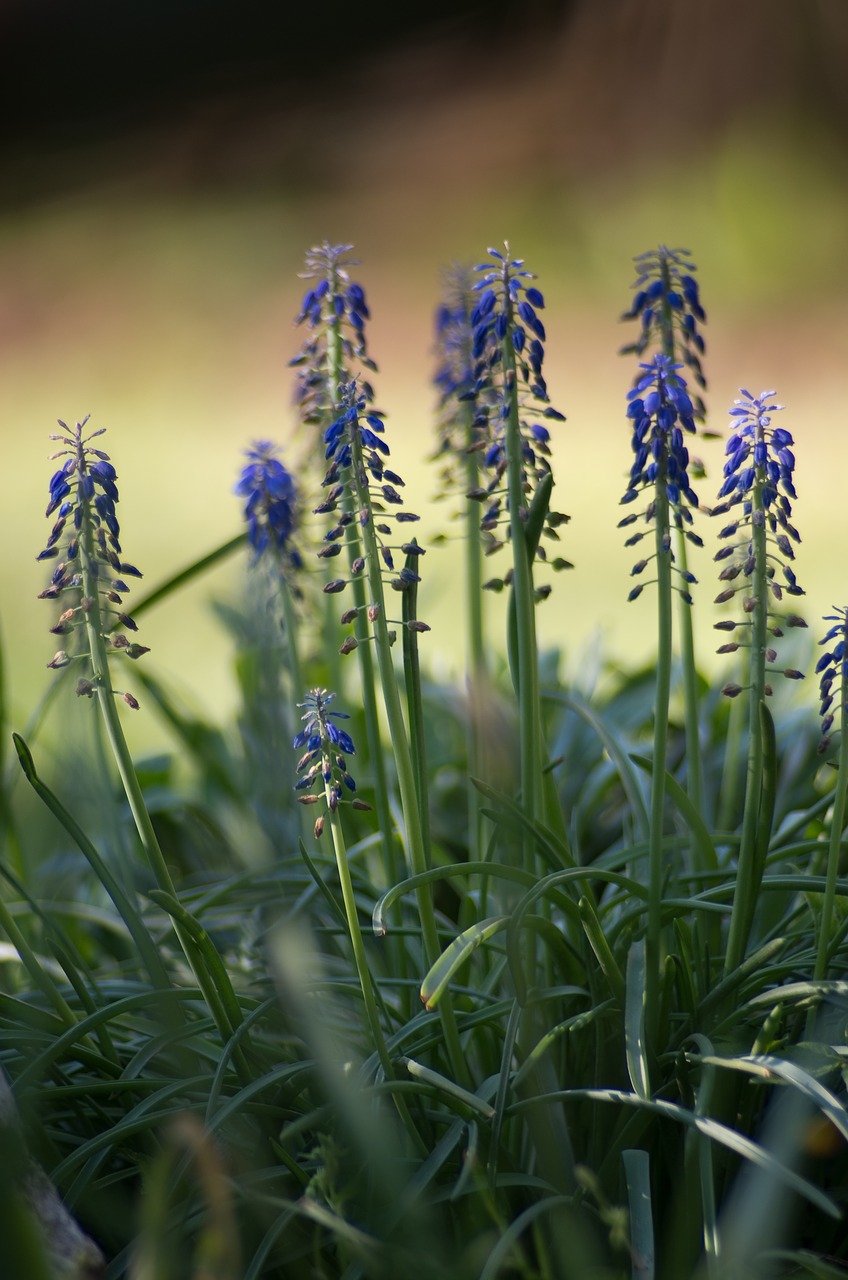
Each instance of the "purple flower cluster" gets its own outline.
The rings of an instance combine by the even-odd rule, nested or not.
[[[268,549],[291,568],[299,568],[300,558],[290,541],[297,523],[297,488],[292,475],[278,458],[278,448],[270,441],[258,441],[245,451],[247,463],[242,470],[234,490],[237,495],[245,500],[244,515],[248,530],[248,540],[257,560]]]
[[[658,352],[650,362],[641,364],[642,374],[628,395],[627,415],[632,424],[632,448],[634,456],[627,489],[621,500],[625,504],[635,501],[645,489],[654,490],[660,480],[664,484],[673,521],[695,545],[702,546],[702,539],[689,528],[682,527],[693,523],[691,508],[698,508],[698,499],[690,483],[688,470],[690,461],[684,433],[695,433],[694,408],[684,380],[678,371],[682,367]],[[651,525],[657,514],[656,500],[652,497],[644,513],[645,524]],[[646,536],[647,529],[629,536],[625,545],[633,546]],[[638,514],[630,514],[619,521],[619,528],[631,525],[639,519]],[[641,574],[649,562],[642,559],[634,567],[632,574]],[[696,581],[692,573],[680,571],[687,585]],[[637,586],[630,593],[631,600],[641,594],[642,586]],[[683,590],[684,599],[691,603],[688,591]],[[669,534],[664,549],[670,553]]]
[[[783,591],[793,595],[804,595],[788,562],[794,560],[793,542],[800,543],[800,535],[790,521],[792,511],[790,499],[796,499],[793,477],[795,458],[792,448],[793,438],[787,429],[771,426],[772,415],[784,407],[774,403],[774,391],[764,391],[757,398],[743,388],[731,411],[733,429],[727,443],[723,483],[719,492],[719,502],[712,514],[725,514],[738,504],[742,504],[742,516],[723,528],[718,537],[727,538],[737,535],[748,523],[764,525],[771,535],[768,574],[773,595],[779,600]],[[786,583],[782,586],[774,582],[775,562],[779,562]],[[717,560],[732,556],[734,547],[726,547],[718,554]]]
[[[841,711],[848,701],[848,609],[843,608],[833,615],[827,615],[824,620],[833,624],[820,642],[821,645],[833,645],[818,660],[815,671],[820,677],[820,709],[822,738],[818,749],[821,754],[830,746],[835,715],[834,707],[835,697],[833,690],[834,682],[838,681],[839,699],[837,709]]]
[[[346,529],[356,518],[363,527],[376,515],[378,519],[374,526],[379,541],[381,558],[386,569],[394,573],[393,548],[383,540],[393,533],[389,520],[402,524],[416,523],[420,517],[412,512],[396,509],[403,506],[403,499],[398,490],[406,486],[401,476],[384,465],[384,459],[389,456],[390,450],[384,438],[385,426],[381,416],[368,408],[366,397],[359,383],[352,380],[341,389],[341,413],[324,432],[325,456],[329,464],[323,484],[329,490],[323,502],[314,509],[314,514],[336,513],[343,506],[336,524],[324,535],[324,544],[318,554],[323,559],[333,558],[340,554]],[[420,580],[418,575],[406,570],[390,581],[393,589],[402,590]],[[343,589],[346,584],[344,579],[334,579],[323,587],[325,592],[334,593]],[[361,573],[365,567],[364,558],[354,562],[354,573]],[[344,509],[345,492],[350,494],[349,509]],[[401,549],[408,554],[413,544],[404,543]],[[415,546],[411,554],[420,555],[425,553]]]
[[[105,432],[102,428],[83,436],[88,417],[71,429],[59,420],[63,433],[49,437],[66,446],[51,456],[66,459],[50,479],[47,516],[57,515],[45,548],[37,557],[38,561],[57,560],[49,585],[38,598],[62,601],[65,607],[51,633],[65,637],[76,631],[97,604],[97,616],[112,615],[118,625],[134,633],[137,624],[125,611],[124,595],[130,590],[124,578],[143,576],[134,565],[123,560],[116,506],[118,499],[117,474],[108,454],[89,443]],[[146,647],[129,641],[125,634],[104,634],[108,645],[134,659],[149,651]],[[47,666],[57,668],[68,665],[72,658],[61,649]],[[101,598],[95,601],[84,595],[85,574]]]
[[[360,370],[376,371],[376,366],[367,353],[365,326],[370,314],[362,286],[351,280],[348,269],[357,262],[347,257],[352,245],[331,245],[326,242],[307,251],[303,278],[311,282],[305,293],[295,323],[307,325],[309,335],[299,354],[289,364],[299,370],[296,395],[302,421],[307,424],[324,425],[338,403],[338,383],[348,381]],[[373,389],[364,379],[361,383],[363,393],[370,402],[373,398]],[[337,352],[331,357],[329,342],[337,343]]]
[[[529,508],[535,488],[550,472],[550,430],[543,420],[564,421],[564,415],[551,405],[543,372],[545,327],[538,313],[546,307],[542,292],[530,282],[535,278],[520,259],[511,259],[507,245],[505,255],[490,247],[491,261],[479,264],[474,269],[480,276],[472,288],[478,296],[470,316],[472,380],[464,397],[474,399],[476,412],[474,426],[485,442],[484,462],[492,477],[486,487],[471,495],[486,504],[480,528],[491,536],[509,509],[503,482],[507,467],[506,430],[513,404],[517,402],[521,440],[522,484]],[[544,535],[557,541],[556,527],[568,519],[558,512],[547,512]],[[554,568],[572,567],[566,561],[556,560]],[[544,547],[538,546],[536,556],[546,560]],[[491,551],[500,545],[492,536]],[[503,587],[502,580],[488,585]],[[505,361],[505,350],[511,353]]]
[[[688,249],[660,247],[642,254],[634,259],[637,272],[633,302],[621,319],[640,321],[640,333],[636,340],[622,348],[621,353],[642,356],[651,344],[655,344],[667,352],[669,338],[676,354],[691,371],[695,384],[704,389],[706,385],[700,357],[704,354],[705,345],[699,326],[706,321],[706,315],[700,301],[698,284],[693,273],[696,269]],[[703,418],[704,406],[699,397],[694,398],[694,417]]]
[[[300,803],[311,804],[319,802],[322,791],[331,812],[335,812],[341,800],[344,789],[354,792],[357,785],[347,769],[347,757],[355,754],[355,746],[349,734],[335,724],[334,720],[350,718],[345,713],[328,710],[329,705],[336,696],[325,689],[316,688],[308,692],[303,703],[298,704],[304,711],[302,718],[305,727],[293,739],[293,749],[304,751],[296,765],[296,771],[300,776],[294,789],[305,794],[299,797]],[[321,834],[316,823],[316,836]]]

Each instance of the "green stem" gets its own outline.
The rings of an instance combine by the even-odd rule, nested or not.
[[[665,810],[665,780],[672,657],[672,594],[669,506],[664,465],[661,459],[655,490],[655,534],[658,612],[658,647],[654,723],[653,767],[651,781],[649,851],[649,893],[646,941],[646,999],[648,1019],[656,1030],[662,956],[661,934],[662,930],[663,860],[663,834]]]
[[[100,603],[100,587],[94,545],[94,521],[90,500],[80,492],[79,501],[83,508],[79,545],[83,599],[81,607],[88,643],[92,672],[91,681],[124,790],[144,852],[160,891],[176,901],[176,891],[152,824],[119,718],[108,661]],[[181,921],[172,914],[172,923],[187,960],[206,999],[223,1039],[227,1041],[235,1028],[229,1024],[214,980],[208,970],[205,956]],[[81,475],[84,469],[84,450],[80,444],[78,467]],[[229,994],[232,990],[224,968]]]
[[[761,860],[757,857],[757,836],[763,780],[763,762],[764,756],[760,705],[765,699],[765,661],[768,620],[767,538],[764,519],[762,489],[766,478],[764,466],[757,466],[752,491],[752,543],[754,563],[751,579],[751,597],[755,603],[752,615],[750,658],[749,721],[749,740],[745,798],[734,894],[725,959],[725,977],[733,972],[743,960],[747,948],[762,872]]]
[[[367,569],[368,585],[375,611],[372,632],[399,786],[409,861],[413,874],[425,873],[430,867],[429,851],[421,821],[421,808],[427,804],[427,796],[419,794],[406,726],[404,720],[391,651],[391,641],[387,622],[378,544],[370,493],[366,487],[359,487],[358,476],[364,472],[361,455],[361,444],[357,437],[353,442],[352,479],[357,488],[357,505],[368,512],[361,534]],[[435,963],[441,949],[431,891],[426,885],[415,890],[428,970]],[[453,1072],[459,1082],[466,1083],[469,1078],[451,1002],[444,997],[438,1006],[446,1045]]]
[[[681,654],[684,702],[687,790],[694,807],[703,816],[703,776],[700,743],[698,681],[695,654],[692,608],[681,596],[679,603],[679,639]],[[663,284],[661,329],[663,351],[670,361],[676,362],[673,313],[667,297],[672,287],[667,258],[661,256],[661,275]],[[676,564],[684,575],[688,570],[688,548],[683,525],[676,524],[674,536],[674,553]],[[693,843],[692,851],[695,870],[707,870],[698,861],[697,848]]]
[[[386,1079],[394,1078],[394,1071],[381,1024],[378,1007],[374,992],[373,979],[369,968],[359,921],[358,910],[342,828],[338,813],[331,808],[331,788],[328,783],[325,788],[327,803],[327,813],[342,894],[348,933],[350,940],[372,1042]]]
[[[508,400],[508,417],[506,423],[507,480],[513,576],[512,587],[515,604],[517,683],[519,714],[520,779],[523,810],[531,823],[537,820],[541,812],[542,788],[538,664],[532,570],[527,544],[523,514],[528,509],[523,480],[522,443],[517,392],[515,355],[509,324],[502,348],[504,383]],[[532,872],[535,868],[535,850],[532,834],[525,827],[522,842],[524,868]]]
[[[484,752],[481,736],[486,693],[487,669],[484,639],[482,552],[479,527],[480,518],[479,505],[476,501],[467,501],[465,546],[468,643],[467,675],[469,707],[467,719],[469,859],[475,860],[483,855],[483,825],[480,794],[469,778],[481,778]],[[465,454],[466,488],[470,493],[479,487],[478,452],[467,447]],[[472,444],[471,424],[473,417],[469,404],[463,404],[463,427],[467,446]]]
[[[837,779],[834,793],[826,873],[826,884],[819,927],[816,960],[813,974],[815,982],[826,979],[835,907],[842,836],[845,821],[846,791],[848,784],[848,708],[844,678],[840,676],[841,705],[840,718],[840,734]],[[843,641],[848,637],[848,614],[846,612],[846,623],[842,633]],[[808,1028],[814,1019],[812,1009],[808,1018]]]
[[[357,649],[366,735],[373,778],[375,805],[380,832],[384,875],[387,885],[395,884],[400,877],[400,869],[396,855],[391,808],[391,794],[382,745],[376,694],[376,678],[373,658],[368,641],[369,634],[368,603],[364,582],[361,575],[351,574],[355,607],[357,611],[354,633],[359,643]],[[337,281],[331,277],[327,300],[327,380],[332,409],[331,420],[339,411],[339,386],[350,376],[343,363],[340,321],[331,303],[337,289]],[[355,504],[347,486],[342,501],[344,513],[353,517],[346,529],[346,548],[350,567],[363,553]]]

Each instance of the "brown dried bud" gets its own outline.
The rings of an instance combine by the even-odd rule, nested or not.
[[[722,694],[731,698],[737,697],[742,691],[742,687],[736,683],[730,682],[723,686],[721,690]]]
[[[420,633],[427,632],[431,630],[430,626],[422,621],[417,619],[412,619],[407,622],[407,628],[412,632],[416,632]]]
[[[111,642],[114,648],[119,649],[125,649],[129,647],[129,642],[126,636],[121,633],[117,633],[111,637]]]
[[[358,646],[358,641],[355,636],[349,635],[345,639],[339,649],[339,653],[344,656],[355,650]]]
[[[347,584],[345,579],[334,579],[324,585],[323,592],[329,594],[333,594],[343,591]]]
[[[719,604],[724,603],[732,599],[735,593],[735,589],[729,588],[719,593],[715,598],[714,603]]]
[[[724,654],[736,652],[740,647],[738,643],[734,642],[730,642],[720,646],[716,651],[717,654]]]
[[[372,806],[366,802],[358,798],[354,798],[351,803],[353,809],[364,811],[372,811]]]
[[[743,611],[746,613],[751,613],[755,611],[758,603],[754,597],[745,597],[743,600]]]
[[[71,659],[65,651],[61,650],[55,653],[51,661],[46,664],[47,668],[56,669],[62,668],[70,664]]]
[[[771,697],[773,694],[773,689],[770,684],[766,683],[764,686],[764,695],[767,697]]]
[[[358,608],[352,608],[344,611],[340,618],[341,625],[348,625],[356,620],[358,613]]]
[[[395,630],[390,630],[388,633],[389,644],[392,645],[396,642],[397,634]]]
[[[83,597],[80,602],[80,608],[86,614],[90,612],[94,606],[94,600],[90,597]]]
[[[785,619],[786,625],[791,628],[807,628],[807,623],[801,616],[792,614],[787,616]]]
[[[788,668],[783,671],[783,675],[788,679],[797,680],[804,678],[804,674],[799,670],[791,668]]]
[[[380,616],[381,609],[379,604],[372,604],[367,607],[367,614],[368,618],[371,623],[375,622]]]
[[[364,557],[358,557],[352,562],[351,571],[354,576],[361,574],[365,567],[365,561]]]
[[[129,707],[136,710],[139,709],[139,704],[135,697],[130,692],[124,692],[123,699]]]
[[[58,624],[64,624],[73,620],[76,610],[72,608],[63,612],[58,619]]]
[[[124,626],[131,631],[138,631],[137,625],[130,616],[119,612],[117,616],[119,622]]]
[[[317,841],[322,836],[325,824],[325,815],[321,815],[316,820],[313,830],[314,837]]]
[[[89,679],[80,679],[77,684],[75,690],[77,697],[81,696],[92,697],[95,691],[95,686]]]
[[[776,662],[777,657],[776,649],[775,651],[773,648],[767,648],[765,651],[765,660],[770,663]]]
[[[316,794],[306,795],[297,797],[298,803],[305,805],[312,805],[318,803],[321,797]]]
[[[725,631],[733,631],[738,625],[735,621],[729,620],[724,620],[714,624],[714,629]]]
[[[127,656],[132,660],[136,660],[150,651],[150,648],[136,643],[132,643],[127,646],[126,651]]]

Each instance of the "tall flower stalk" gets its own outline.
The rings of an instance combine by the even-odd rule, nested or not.
[[[358,375],[359,394],[370,404],[373,400],[373,389],[366,375],[377,368],[368,354],[365,327],[370,314],[362,286],[350,278],[351,246],[323,244],[308,251],[303,276],[309,282],[296,322],[307,327],[307,338],[298,356],[290,362],[297,370],[297,401],[303,424],[315,429],[314,454],[324,453],[324,434],[341,414],[343,389]],[[353,646],[358,649],[363,707],[386,881],[394,884],[400,873],[394,842],[390,787],[382,750],[376,688],[377,675],[370,645],[364,643]],[[353,621],[356,640],[368,640],[368,601],[364,579],[353,571],[363,555],[353,494],[343,487],[338,495],[330,496],[316,509],[319,515],[331,509],[325,503],[341,498],[346,531],[342,539],[325,545],[321,554],[329,566],[345,547],[356,609]],[[328,593],[324,624],[329,633],[335,627],[332,593]]]
[[[816,673],[820,675],[820,707],[822,735],[819,751],[827,751],[834,735],[838,735],[837,775],[833,799],[826,869],[826,880],[819,927],[814,979],[820,982],[827,977],[832,930],[835,910],[842,836],[844,828],[848,782],[848,608],[842,606],[835,614],[826,616],[825,621],[832,624],[820,643],[829,647],[817,662]]]
[[[273,584],[275,597],[279,603],[292,691],[303,688],[298,641],[298,630],[295,602],[297,591],[295,579],[302,567],[301,555],[293,540],[298,521],[298,494],[294,478],[278,457],[278,449],[271,441],[257,441],[245,453],[246,461],[235,487],[236,494],[244,500],[244,514],[254,567],[261,565],[267,569]]]
[[[542,370],[546,333],[538,312],[544,308],[544,298],[521,259],[512,259],[507,245],[504,253],[490,248],[490,259],[474,268],[481,275],[474,288],[479,295],[470,319],[473,333],[474,393],[488,419],[490,441],[484,458],[490,476],[481,495],[486,504],[481,528],[492,535],[504,526],[512,557],[511,568],[500,584],[511,583],[510,654],[519,707],[520,782],[523,811],[529,821],[522,838],[523,864],[528,871],[537,871],[532,826],[542,815],[544,751],[542,739],[535,604],[549,593],[550,585],[535,586],[534,561],[548,559],[541,537],[558,538],[557,527],[568,518],[549,509],[553,479],[550,466],[549,429],[540,419],[563,421],[565,417],[551,405]],[[559,557],[552,563],[555,570],[571,566]]]
[[[480,529],[479,500],[481,493],[481,451],[486,448],[489,435],[486,408],[479,405],[473,366],[473,339],[471,320],[475,300],[473,292],[474,276],[470,270],[455,265],[446,277],[443,300],[436,314],[437,371],[434,378],[440,399],[438,409],[440,478],[442,493],[464,489],[466,496],[463,512],[467,623],[467,676],[469,707],[467,722],[467,748],[470,780],[483,777],[484,743],[484,705],[487,698],[488,668],[486,656],[483,590],[483,534]],[[480,794],[471,781],[468,787],[469,857],[479,859],[484,849]]]
[[[294,737],[293,748],[302,752],[295,769],[300,776],[296,785],[301,805],[322,805],[324,811],[315,819],[314,834],[319,839],[329,824],[353,955],[372,1041],[385,1075],[391,1077],[392,1067],[381,1023],[371,975],[367,960],[339,811],[349,793],[356,792],[356,784],[348,769],[348,758],[356,753],[351,736],[334,721],[348,718],[345,713],[328,709],[335,696],[323,688],[310,690],[302,704],[304,728]],[[354,797],[348,801],[356,808],[367,809],[371,807]]]
[[[76,695],[97,701],[139,839],[159,890],[155,900],[170,914],[176,934],[226,1045],[242,1022],[241,1011],[225,969],[210,942],[199,935],[196,924],[177,900],[175,888],[152,824],[118,713],[118,699],[135,710],[139,705],[133,694],[113,687],[109,658],[139,659],[149,649],[128,638],[138,627],[126,609],[127,577],[141,578],[140,570],[123,559],[116,507],[118,499],[117,474],[107,453],[90,443],[105,432],[103,428],[84,435],[88,417],[71,429],[61,420],[62,433],[50,437],[64,446],[51,457],[65,460],[50,480],[47,516],[57,515],[46,546],[37,559],[57,561],[48,587],[40,597],[61,602],[62,611],[52,633],[62,638],[64,644],[47,665],[55,670],[74,664],[81,672],[76,685]],[[249,1076],[242,1048],[234,1050],[234,1061],[244,1077]]]
[[[324,433],[327,468],[324,484],[328,491],[326,499],[315,511],[338,518],[325,535],[321,554],[334,552],[344,538],[360,553],[350,559],[350,578],[334,578],[324,585],[324,592],[335,597],[353,583],[355,605],[342,613],[342,622],[356,627],[342,642],[341,653],[368,648],[373,644],[400,792],[405,844],[410,870],[417,875],[430,868],[430,854],[422,815],[429,801],[418,789],[425,772],[415,767],[409,733],[404,718],[392,654],[398,626],[406,626],[410,632],[428,631],[427,624],[415,618],[405,622],[390,617],[385,586],[401,594],[421,579],[409,563],[397,568],[394,556],[402,553],[416,565],[423,551],[416,542],[403,540],[402,530],[420,518],[405,508],[399,489],[404,487],[403,479],[385,465],[389,452],[382,417],[369,409],[366,395],[356,380],[342,387],[340,414]],[[431,891],[425,884],[416,891],[426,962],[431,966],[441,952]],[[452,1008],[450,1001],[439,1004],[452,1069],[463,1081],[467,1074]]]
[[[791,564],[799,535],[790,521],[791,499],[795,499],[793,438],[785,428],[771,426],[772,415],[784,407],[774,402],[774,391],[764,391],[757,398],[743,388],[732,409],[733,428],[726,447],[724,479],[713,515],[726,515],[739,505],[742,512],[722,529],[718,537],[737,540],[720,550],[716,558],[725,565],[720,574],[721,581],[731,583],[716,597],[719,603],[741,594],[744,620],[717,624],[723,630],[733,631],[734,639],[721,646],[719,653],[748,648],[749,741],[745,796],[736,880],[725,958],[725,974],[731,974],[744,959],[752,927],[770,834],[772,801],[763,786],[768,743],[774,728],[765,700],[773,692],[766,676],[777,672],[790,679],[803,679],[801,671],[776,666],[777,655],[770,638],[783,636],[783,626],[803,627],[807,624],[795,613],[779,617],[772,608],[786,595],[803,595]],[[743,692],[743,686],[730,681],[722,691],[733,698]]]
[[[665,779],[672,658],[672,593],[677,590],[687,606],[692,603],[688,587],[694,580],[692,573],[676,563],[672,545],[672,527],[680,527],[686,536],[698,538],[687,526],[692,522],[691,509],[699,504],[688,478],[689,456],[683,432],[695,433],[694,408],[679,366],[663,354],[657,353],[650,362],[641,364],[642,374],[628,395],[628,417],[631,421],[634,458],[623,503],[632,503],[647,491],[649,500],[641,515],[647,527],[627,537],[627,546],[637,545],[653,529],[654,551],[635,563],[631,576],[642,576],[649,567],[653,569],[657,586],[658,645],[649,847],[649,900],[646,938],[648,1009],[655,1016],[661,960],[663,865],[663,834],[665,811]],[[620,521],[621,527],[635,524],[641,516],[633,512]],[[642,581],[630,590],[629,601],[637,598],[645,587]]]
[[[637,275],[633,303],[623,319],[639,319],[641,332],[636,340],[622,349],[622,353],[642,356],[650,346],[657,346],[671,363],[679,361],[690,370],[695,383],[703,390],[706,386],[701,359],[706,347],[699,327],[706,319],[694,273],[696,268],[687,249],[670,249],[662,245],[635,258]],[[699,721],[698,681],[691,605],[681,595],[678,615],[678,629],[683,681],[686,751],[686,780],[689,797],[698,812],[703,813],[703,786]],[[688,572],[688,541],[701,542],[675,512],[673,522],[673,547],[676,564],[684,575]],[[705,406],[699,394],[691,396],[693,421],[704,422]],[[692,851],[697,856],[696,842]]]

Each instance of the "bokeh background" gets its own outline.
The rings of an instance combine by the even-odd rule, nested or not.
[[[369,333],[394,456],[422,515],[421,542],[446,528],[446,507],[434,503],[432,325],[442,268],[452,260],[476,261],[505,238],[535,272],[547,299],[548,380],[553,402],[569,417],[555,439],[556,505],[573,516],[561,549],[576,564],[539,613],[543,641],[562,647],[564,671],[575,674],[603,658],[633,668],[653,653],[654,609],[650,594],[627,606],[631,557],[615,524],[630,456],[624,402],[634,365],[616,354],[630,332],[618,319],[629,304],[633,256],[661,242],[693,250],[707,314],[710,427],[722,433],[737,388],[776,388],[797,443],[797,524],[804,539],[797,566],[811,628],[832,602],[846,601],[844,479],[848,462],[848,7],[843,0],[582,0],[468,5],[408,2],[387,19],[381,6],[180,0],[5,0],[0,15],[4,67],[0,127],[0,418],[2,464],[0,621],[11,723],[21,728],[50,679],[52,607],[35,599],[45,574],[34,558],[44,543],[49,441],[56,420],[93,415],[119,470],[124,551],[152,585],[239,530],[239,510],[231,491],[244,447],[258,437],[290,442],[289,462],[299,457],[288,363],[302,339],[292,324],[302,288],[297,278],[305,248],[323,240],[354,243],[373,316]],[[153,648],[146,661],[214,719],[226,720],[234,699],[230,645],[208,606],[241,590],[246,562],[239,559],[147,616],[139,639]],[[432,670],[453,678],[463,665],[451,544],[428,554],[419,612],[434,626],[425,646]],[[708,554],[697,557],[699,659],[708,672],[720,672],[711,625],[715,569]],[[698,487],[705,504],[715,498],[723,445],[697,447],[711,477]],[[153,715],[128,717],[138,747],[156,745],[164,732]]]

